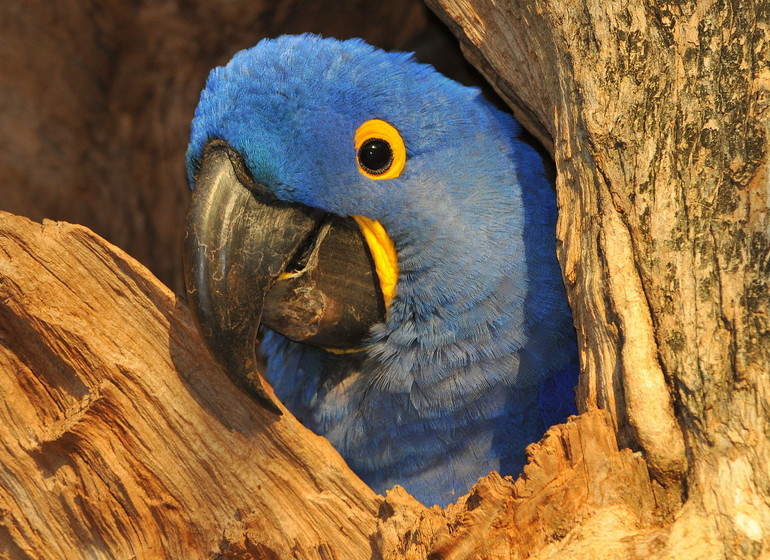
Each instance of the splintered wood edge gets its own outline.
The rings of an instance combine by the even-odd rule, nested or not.
[[[84,550],[109,550],[103,557],[151,557],[162,551],[168,557],[207,558],[219,551],[224,530],[255,512],[260,515],[275,551],[299,550],[312,559],[322,545],[341,557],[358,557],[370,548],[368,536],[374,529],[379,498],[353,474],[327,441],[309,432],[290,415],[278,418],[262,409],[231,383],[205,350],[185,305],[138,263],[85,228],[61,223],[38,224],[22,218],[0,213],[0,358],[5,406],[1,411],[0,441],[13,442],[0,450],[0,507],[8,539],[31,558],[79,557]]]
[[[108,559],[131,551],[139,557],[157,551],[193,558],[281,557],[300,550],[304,558],[367,557],[375,551],[381,558],[461,558],[494,552],[504,559],[583,542],[581,527],[590,519],[628,538],[649,539],[666,518],[642,458],[618,447],[608,413],[596,409],[550,429],[540,442],[529,447],[530,461],[517,481],[493,473],[479,481],[468,494],[446,509],[425,507],[397,486],[383,499],[374,495],[348,468],[326,440],[309,432],[288,413],[276,420],[235,387],[206,353],[185,305],[137,262],[84,227],[52,222],[41,224],[0,212],[0,335],[2,339],[0,388],[10,404],[0,412],[2,441],[15,442],[0,452],[1,476],[14,484],[0,483],[0,506],[9,541],[30,557],[60,557],[51,546],[72,556],[96,546],[109,550]]]

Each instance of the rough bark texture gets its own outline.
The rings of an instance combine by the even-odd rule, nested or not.
[[[516,558],[562,550],[573,558],[595,558],[590,541],[607,537],[613,558],[626,558],[630,548],[656,546],[666,537],[661,525],[669,512],[642,459],[627,449],[619,451],[608,413],[597,409],[550,430],[541,443],[530,447],[531,461],[517,482],[491,475],[448,509],[425,508],[397,487],[383,500],[357,479],[326,440],[307,431],[288,412],[276,419],[235,387],[207,353],[185,305],[136,261],[83,227],[59,222],[38,223],[0,212],[0,427],[0,557],[17,560],[89,558],[268,559],[384,558],[389,560],[436,558]]]
[[[448,509],[424,508],[399,488],[380,498],[354,477],[331,447],[288,416],[272,420],[233,386],[204,350],[184,304],[133,259],[81,226],[0,216],[0,558],[82,558],[444,558],[757,558],[770,555],[769,297],[770,255],[767,160],[770,8],[766,2],[665,2],[429,0],[461,40],[467,54],[553,155],[558,171],[560,255],[581,341],[583,365],[579,398],[582,414],[531,447],[531,461],[517,482],[491,475]],[[266,34],[312,30],[340,36],[360,35],[386,48],[414,48],[428,21],[422,8],[407,2],[326,4],[306,1],[3,3],[0,9],[0,159],[2,207],[40,219],[51,216],[85,223],[136,255],[177,291],[186,189],[181,163],[190,115],[208,69]]]
[[[604,1],[518,2],[430,0],[429,4],[453,27],[470,57],[553,154],[558,172],[560,255],[582,344],[581,404],[585,411],[598,407],[610,410],[622,442],[642,451],[657,480],[673,489],[680,485],[687,499],[671,531],[671,550],[686,554],[686,542],[712,541],[711,557],[755,557],[770,553],[770,424],[770,327],[768,317],[770,262],[770,191],[767,170],[770,87],[769,2],[608,2]]]

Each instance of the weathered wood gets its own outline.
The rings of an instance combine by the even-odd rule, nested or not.
[[[429,5],[455,30],[468,55],[554,155],[558,176],[560,256],[582,346],[581,409],[609,409],[622,443],[642,451],[656,478],[673,490],[681,484],[688,499],[673,528],[668,546],[681,557],[692,557],[688,542],[712,542],[711,558],[770,555],[770,428],[768,404],[770,400],[770,325],[768,319],[770,263],[770,191],[767,171],[770,103],[770,2],[608,2],[603,0],[499,2],[488,0],[428,0]]]
[[[530,460],[521,477],[512,484],[495,473],[481,480],[468,495],[446,509],[418,510],[402,492],[392,492],[380,508],[380,520],[376,541],[383,549],[399,551],[392,558],[424,559],[492,558],[506,560],[532,557],[581,558],[645,558],[666,539],[666,531],[660,522],[668,516],[667,507],[674,505],[655,489],[643,460],[627,449],[619,452],[609,414],[596,409],[564,424],[552,427],[540,443],[530,446]]]
[[[43,225],[0,213],[0,392],[4,398],[0,416],[0,553],[12,558],[213,558],[226,531],[255,512],[264,530],[259,545],[284,557],[293,549],[303,558],[325,558],[323,548],[339,559],[368,557],[378,501],[373,492],[355,477],[327,441],[308,432],[289,413],[278,419],[255,404],[230,381],[205,350],[185,306],[142,266],[83,227],[51,222]]]
[[[596,558],[591,543],[603,535],[612,546],[614,557],[624,558],[629,549],[666,539],[661,523],[676,504],[649,476],[644,460],[627,449],[619,452],[609,414],[598,409],[551,429],[541,443],[530,446],[530,462],[517,482],[492,474],[448,509],[426,508],[397,487],[384,500],[359,481],[325,439],[310,433],[288,413],[276,419],[235,387],[207,353],[184,304],[132,258],[83,227],[49,221],[43,224],[0,212],[0,433],[0,557],[16,559],[127,558],[382,558],[388,560],[439,558],[517,558],[564,549],[575,559]]]
[[[446,511],[421,507],[399,489],[380,499],[356,479],[328,445],[287,416],[272,423],[233,386],[206,354],[183,303],[129,257],[81,227],[2,216],[0,232],[0,557],[7,558],[397,558],[756,558],[770,555],[770,473],[768,280],[770,258],[767,164],[770,42],[767,1],[665,3],[429,0],[462,40],[466,52],[554,156],[558,172],[560,254],[582,344],[581,415],[532,448],[532,461],[516,484],[492,476]],[[263,20],[290,22],[281,32],[301,30],[292,9],[300,0],[273,9],[271,2],[218,4],[6,3],[0,10],[3,94],[2,206],[30,207],[36,217],[70,215],[99,226],[113,239],[133,249],[172,281],[184,204],[184,181],[179,164],[192,106],[207,68],[230,55],[232,42],[245,47],[263,33]],[[371,41],[386,47],[398,47],[387,24]],[[116,216],[131,216],[129,226],[112,226]],[[381,13],[396,14],[387,2]]]

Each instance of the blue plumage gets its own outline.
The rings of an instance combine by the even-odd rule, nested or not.
[[[475,479],[493,470],[512,475],[523,466],[525,445],[540,438],[546,426],[574,411],[572,391],[577,372],[575,335],[555,254],[556,201],[535,150],[518,140],[519,124],[487,103],[476,89],[463,87],[404,54],[379,51],[359,40],[339,41],[306,35],[266,40],[236,55],[227,66],[213,70],[194,116],[187,169],[192,179],[205,143],[214,138],[224,139],[243,156],[248,168],[277,198],[341,215],[364,215],[381,223],[396,246],[399,268],[397,292],[387,311],[387,320],[373,327],[361,353],[339,354],[295,342],[265,328],[259,350],[268,362],[265,375],[285,404],[310,428],[329,438],[354,470],[378,492],[400,483],[425,504],[445,504],[466,492]],[[396,126],[407,148],[407,164],[398,178],[374,181],[358,171],[351,139],[360,123],[377,117]]]

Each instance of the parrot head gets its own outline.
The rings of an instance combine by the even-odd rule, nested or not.
[[[462,86],[402,53],[386,53],[358,40],[341,41],[304,35],[265,40],[212,71],[195,112],[186,165],[193,192],[186,237],[185,268],[188,296],[206,343],[231,376],[269,409],[281,413],[261,384],[260,373],[268,377],[284,402],[308,424],[331,439],[352,466],[369,481],[386,484],[412,475],[443,477],[438,458],[461,446],[466,460],[497,469],[512,456],[490,430],[515,429],[530,441],[543,426],[540,419],[516,424],[536,396],[540,382],[575,360],[574,334],[554,250],[555,203],[536,152],[515,138],[520,130],[512,117],[493,108],[476,89]],[[456,438],[485,432],[484,443],[460,446]],[[460,478],[476,479],[478,468],[454,468]],[[417,448],[434,454],[425,460]],[[428,446],[420,439],[434,433]]]

